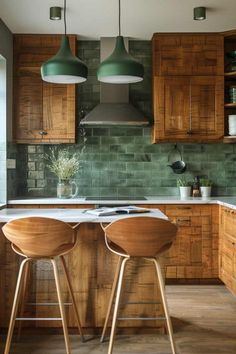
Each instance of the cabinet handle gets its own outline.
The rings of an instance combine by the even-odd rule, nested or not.
[[[189,135],[193,135],[194,134],[192,130],[188,130],[187,133]]]
[[[188,210],[192,209],[192,207],[186,206],[182,206],[177,209],[180,209]]]
[[[183,219],[185,218],[178,218],[177,217],[176,222],[190,222],[190,219],[189,218]]]
[[[39,131],[38,133],[42,136],[49,134],[45,131]]]

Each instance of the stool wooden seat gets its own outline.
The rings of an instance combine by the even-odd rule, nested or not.
[[[39,217],[28,217],[11,221],[4,225],[2,229],[5,236],[11,243],[14,251],[25,258],[21,263],[18,276],[9,326],[4,354],[8,354],[9,352],[20,299],[22,303],[24,299],[30,263],[39,260],[49,260],[52,264],[54,275],[63,329],[67,354],[71,354],[68,332],[67,323],[59,278],[57,265],[55,257],[59,257],[62,265],[76,318],[79,332],[83,340],[83,335],[79,315],[76,304],[74,295],[64,257],[63,256],[72,250],[76,246],[77,240],[76,232],[78,225],[73,227],[61,221],[49,218]]]
[[[101,338],[101,342],[103,342],[106,331],[111,310],[114,298],[116,292],[116,297],[112,322],[111,333],[109,343],[108,354],[112,354],[115,333],[121,292],[126,263],[134,257],[142,257],[154,263],[158,279],[162,302],[171,345],[172,353],[176,354],[176,352],[171,321],[168,310],[163,279],[159,260],[159,256],[170,248],[175,238],[177,231],[177,227],[168,220],[146,216],[140,216],[136,217],[129,217],[115,221],[106,226],[100,225],[103,227],[105,234],[105,241],[107,246],[110,251],[118,255],[119,257],[112,289],[104,326]]]

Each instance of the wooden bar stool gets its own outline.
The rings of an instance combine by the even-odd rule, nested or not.
[[[72,250],[76,246],[77,240],[76,231],[78,224],[73,227],[61,221],[53,219],[41,217],[28,217],[11,221],[4,225],[2,229],[5,236],[11,243],[12,249],[18,254],[25,258],[21,263],[18,276],[11,315],[4,354],[8,354],[10,349],[15,322],[20,299],[23,303],[27,279],[31,262],[39,260],[48,260],[52,263],[60,312],[63,328],[66,350],[67,354],[71,354],[68,332],[67,323],[59,278],[58,269],[55,258],[58,256],[61,262],[66,281],[71,298],[80,335],[83,341],[83,335],[79,315],[76,304],[74,295],[64,257],[63,256]],[[21,316],[20,320],[25,319]]]
[[[176,354],[176,350],[173,335],[171,320],[169,315],[165,293],[165,289],[159,260],[159,256],[170,248],[175,238],[177,231],[177,227],[168,220],[146,216],[144,217],[138,216],[140,217],[130,217],[115,221],[106,226],[102,226],[105,233],[105,243],[109,250],[119,256],[117,267],[113,284],[104,326],[101,338],[101,342],[103,342],[106,331],[111,310],[114,298],[116,293],[115,303],[110,338],[109,343],[108,354],[112,354],[115,333],[121,292],[126,263],[134,257],[142,257],[154,263],[158,279],[162,302],[171,345],[172,353]]]

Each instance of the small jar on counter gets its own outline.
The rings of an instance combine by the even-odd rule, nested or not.
[[[199,176],[196,176],[194,179],[192,192],[192,196],[195,197],[200,197],[200,183]]]

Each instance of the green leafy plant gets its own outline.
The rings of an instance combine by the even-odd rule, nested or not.
[[[200,186],[203,187],[211,187],[213,183],[212,182],[212,181],[206,178],[202,178],[201,180],[200,178]]]
[[[177,187],[187,187],[191,186],[191,182],[184,179],[184,178],[181,178],[177,179]]]
[[[50,148],[50,153],[45,156],[45,157],[48,162],[47,166],[51,172],[52,172],[61,180],[68,180],[72,177],[79,171],[80,167],[80,153],[78,152],[72,153],[67,149],[62,149],[60,150],[56,148]]]

